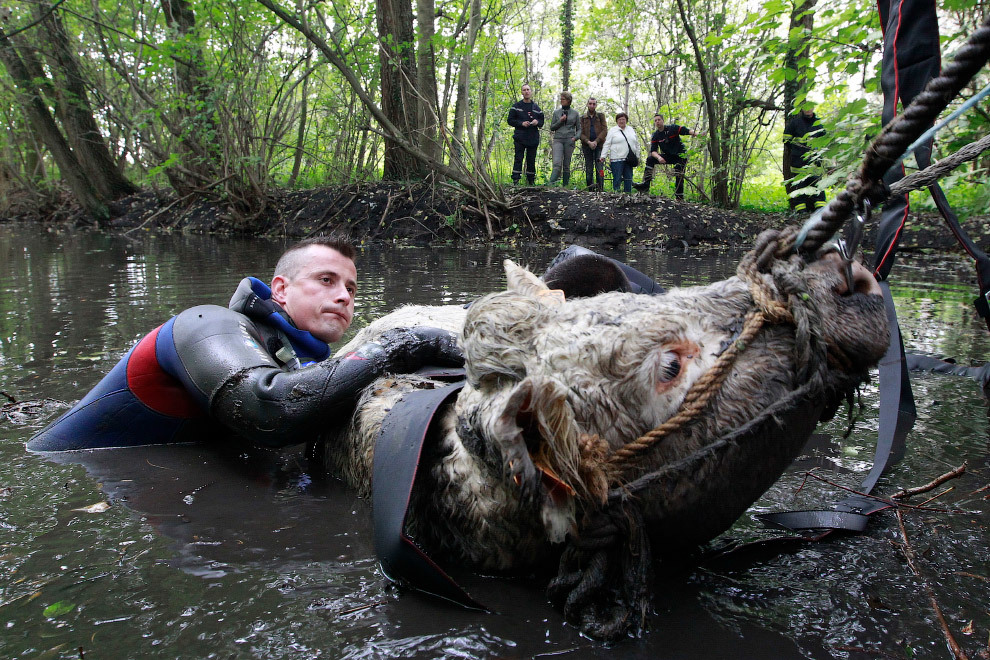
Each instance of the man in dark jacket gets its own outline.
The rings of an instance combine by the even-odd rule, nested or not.
[[[784,135],[784,141],[790,148],[789,162],[792,172],[804,168],[819,166],[821,162],[821,157],[818,151],[809,146],[809,140],[825,135],[825,130],[818,121],[812,105],[806,104],[797,115],[793,116],[786,124]],[[825,203],[825,191],[795,196],[795,210],[803,204],[809,214]],[[816,174],[808,174],[807,176],[792,183],[792,189],[806,188],[816,186],[822,178]]]
[[[32,438],[27,447],[36,451],[59,451],[196,441],[220,435],[273,448],[316,440],[321,429],[346,416],[360,390],[385,373],[407,373],[429,364],[448,366],[463,363],[452,334],[435,328],[418,327],[390,331],[378,341],[366,344],[346,356],[330,360],[330,343],[338,341],[351,323],[357,287],[353,246],[339,239],[315,238],[302,241],[285,252],[277,264],[271,287],[252,276],[241,281],[227,308],[206,304],[185,310],[142,338],[79,403]]]
[[[587,106],[587,113],[580,119],[580,138],[582,146],[582,151],[585,161],[586,184],[589,190],[603,191],[604,169],[598,163],[601,156],[603,142],[608,130],[607,122],[603,114],[597,112],[597,100],[593,97],[588,99]]]
[[[654,117],[655,130],[651,138],[650,154],[645,163],[644,179],[641,183],[632,185],[636,190],[648,192],[654,175],[654,168],[659,164],[670,164],[674,165],[675,181],[675,197],[679,200],[684,200],[684,179],[687,160],[683,155],[686,149],[681,139],[681,135],[697,136],[705,134],[675,124],[665,125],[664,117],[658,113]]]
[[[523,168],[523,158],[525,154],[526,175],[529,185],[535,185],[535,164],[536,154],[540,139],[539,129],[544,125],[545,118],[542,109],[532,99],[532,89],[527,83],[521,87],[522,99],[516,103],[510,108],[507,120],[509,125],[514,127],[513,139],[515,148],[513,168],[511,176],[513,184],[519,183]]]

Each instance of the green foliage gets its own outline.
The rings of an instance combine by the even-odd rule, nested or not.
[[[187,0],[196,22],[190,26],[168,25],[156,0],[67,0],[58,11],[77,44],[101,129],[129,177],[145,185],[174,186],[178,179],[228,199],[240,199],[288,182],[298,152],[303,163],[292,185],[306,187],[376,178],[382,169],[383,145],[377,126],[341,73],[324,61],[305,39],[258,3],[233,0]],[[825,158],[824,186],[839,186],[859,163],[868,140],[878,132],[879,23],[874,5],[867,0],[841,0],[815,4],[811,34],[791,26],[792,1],[733,3],[726,0],[683,0],[688,18],[698,37],[701,62],[708,72],[718,137],[687,138],[693,183],[710,196],[717,177],[728,177],[731,201],[747,208],[778,209],[786,207],[780,175],[781,117],[779,111],[784,83],[804,83],[797,100],[814,99],[829,136],[817,144]],[[575,108],[584,112],[584,99],[594,94],[607,118],[625,108],[643,143],[649,138],[651,114],[659,108],[672,122],[707,131],[709,119],[694,51],[674,0],[607,0],[601,3],[524,3],[513,0],[482,2],[481,28],[473,52],[466,133],[472,136],[466,150],[499,182],[509,182],[513,147],[505,116],[524,79],[535,86],[536,98],[549,114],[563,85],[557,63],[570,62]],[[300,5],[283,2],[335,46],[372,98],[381,101],[380,54],[374,3],[334,0]],[[24,120],[7,71],[0,69],[0,118],[7,130],[0,133],[5,185],[53,189],[59,173]],[[457,74],[466,46],[467,0],[438,5],[433,41],[441,122],[452,124]],[[984,158],[943,181],[951,202],[973,212],[990,204],[990,193],[982,182],[990,162]],[[982,18],[981,8],[963,0],[946,0],[940,7],[945,52],[951,52]],[[990,115],[976,111],[938,138],[937,152],[944,156],[990,131]],[[550,173],[549,134],[545,134],[537,162],[538,181],[544,182]],[[16,2],[7,32],[30,22],[30,13]],[[789,47],[809,36],[810,49],[790,62],[783,61]],[[713,171],[711,150],[722,156],[722,172]],[[572,185],[583,185],[583,172],[575,171]],[[178,84],[185,74],[196,86]]]
[[[48,618],[56,618],[65,614],[66,614],[76,608],[75,604],[67,601],[58,601],[44,608],[43,615]]]

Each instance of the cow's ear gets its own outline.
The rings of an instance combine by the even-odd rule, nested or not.
[[[564,292],[554,289],[550,289],[542,280],[526,269],[516,264],[511,259],[506,259],[503,263],[506,273],[508,290],[523,295],[534,297],[546,304],[557,304],[564,301]]]

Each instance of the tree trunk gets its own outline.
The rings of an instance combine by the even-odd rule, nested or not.
[[[453,132],[453,144],[451,148],[451,160],[462,158],[463,137],[467,121],[467,113],[470,90],[470,83],[471,63],[480,21],[480,0],[471,0],[467,35],[464,54],[461,59],[458,73],[457,94]]]
[[[417,77],[415,59],[411,4],[408,0],[376,0],[376,17],[379,36],[381,63],[382,112],[410,144],[420,147],[419,100],[413,87]],[[422,163],[408,153],[393,136],[386,136],[383,180],[422,179],[427,173]]]
[[[442,162],[427,156],[408,136],[373,99],[338,50],[330,47],[322,36],[314,32],[295,15],[287,11],[272,0],[257,0],[263,5],[304,35],[328,60],[342,75],[366,108],[379,124],[386,141],[393,143],[395,149],[402,151],[417,164],[416,172],[431,171],[460,183],[467,189],[484,196],[486,201],[504,210],[508,210],[508,205],[500,191],[483,172],[469,173],[459,168],[449,167]],[[384,95],[385,86],[382,80],[382,91]]]
[[[682,22],[693,48],[707,114],[710,139],[709,144],[709,151],[712,163],[712,200],[714,204],[725,207],[729,206],[728,175],[723,164],[721,140],[710,80],[694,30],[689,21],[684,7],[683,0],[677,0],[678,7]]]
[[[485,139],[485,130],[487,119],[489,90],[490,74],[490,70],[485,68],[482,86],[482,90],[479,100],[477,131],[474,150],[478,169],[482,166],[483,161],[482,154],[484,149]]]
[[[422,131],[419,142],[424,152],[432,158],[440,159],[441,147],[437,140],[439,111],[439,103],[437,89],[435,53],[432,45],[435,33],[434,20],[436,10],[434,0],[417,0],[417,23],[418,27],[417,44],[417,86],[419,94],[418,102],[418,123]]]
[[[560,18],[562,35],[561,52],[562,90],[569,90],[569,85],[572,56],[574,23],[573,0],[564,0]]]
[[[809,54],[810,38],[813,28],[815,0],[796,0],[790,16],[790,35],[800,34],[800,37],[789,39],[784,62],[785,68],[794,72],[795,76],[790,80],[785,79],[783,95],[783,114],[785,122],[789,120],[794,111],[795,100],[803,89],[806,94],[814,71],[806,60]],[[790,164],[790,144],[785,142],[783,148],[783,157],[782,170],[785,188],[788,195],[789,208],[793,211],[796,207],[798,201],[790,196],[795,187],[790,181],[794,176]]]
[[[109,220],[109,212],[105,200],[101,198],[83,170],[65,138],[60,131],[48,108],[42,100],[37,85],[20,55],[4,31],[0,27],[0,58],[20,92],[19,102],[31,128],[51,153],[60,171],[62,177],[85,212],[98,222]]]
[[[195,14],[188,0],[160,0],[167,26],[177,32],[179,37],[176,41],[182,56],[173,58],[175,62],[174,72],[177,89],[181,97],[179,108],[180,121],[173,123],[181,128],[181,134],[175,136],[180,142],[185,159],[182,166],[200,176],[202,181],[191,180],[180,186],[179,194],[187,194],[200,185],[203,180],[210,181],[218,179],[223,169],[221,162],[222,149],[218,142],[218,132],[214,116],[215,106],[211,84],[207,73],[201,48],[197,44],[186,49],[185,44],[194,44],[196,36],[196,21]]]
[[[307,52],[303,69],[305,77],[302,82],[301,89],[301,95],[299,123],[292,170],[286,187],[293,188],[300,172],[304,152],[305,138],[308,114],[308,98],[309,66],[311,55],[311,50]]]
[[[42,2],[34,7],[34,19],[39,21],[49,67],[53,77],[53,83],[50,88],[54,94],[55,111],[78,162],[100,197],[105,200],[112,200],[137,192],[139,188],[123,176],[111,154],[95,120],[87,89],[90,85],[84,78],[66,30],[57,12],[53,11],[47,2]]]

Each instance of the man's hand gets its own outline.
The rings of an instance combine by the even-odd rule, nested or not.
[[[595,149],[596,148],[598,143],[596,139],[595,141],[589,141],[589,146],[591,149]]]
[[[457,337],[454,333],[434,327],[417,326],[410,328],[396,328],[385,331],[377,340],[385,352],[385,370],[394,373],[411,373],[424,366],[444,366],[461,367],[464,362],[463,354],[457,345]]]

